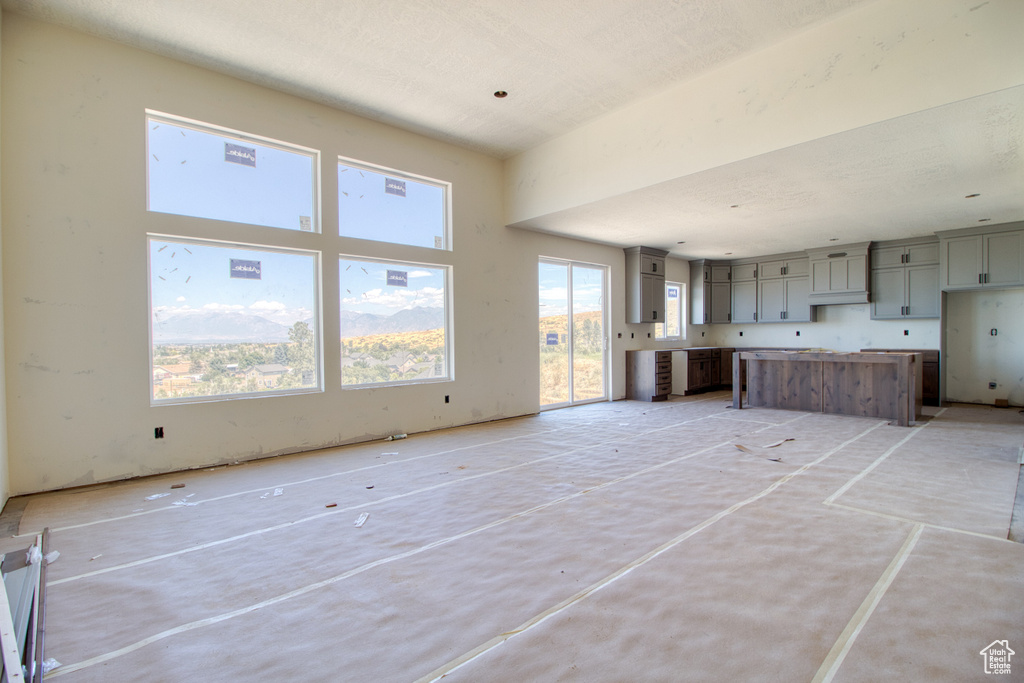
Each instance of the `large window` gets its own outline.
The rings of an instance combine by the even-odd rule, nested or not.
[[[447,320],[449,268],[444,266],[374,260],[345,256],[339,262],[341,349],[341,373],[343,386],[352,386],[450,379],[450,349]]]
[[[370,166],[341,158],[338,168],[339,231],[342,236],[436,249],[449,249],[448,208],[450,184]]]
[[[314,232],[319,230],[318,192],[319,152],[301,147],[153,112],[147,112],[147,151],[148,207],[150,211]]]
[[[657,340],[685,339],[685,327],[682,323],[685,319],[684,303],[685,299],[685,284],[674,282],[666,282],[666,321],[655,325],[655,335]]]
[[[153,402],[320,389],[318,303],[319,255],[315,252],[149,236],[151,325],[152,395]]]

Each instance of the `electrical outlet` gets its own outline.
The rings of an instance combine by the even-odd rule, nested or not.
[[[447,405],[450,401],[450,399],[449,395],[445,395],[444,400],[444,401]]]
[[[164,437],[164,428],[162,427],[156,427],[154,431],[154,438],[159,439],[163,439]]]
[[[997,383],[995,382],[989,382],[989,384],[988,386],[990,390],[993,390],[997,388]]]

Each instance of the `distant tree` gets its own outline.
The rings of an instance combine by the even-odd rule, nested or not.
[[[274,348],[273,355],[273,362],[282,365],[288,365],[289,359],[288,346],[284,344],[279,344]]]
[[[303,371],[313,371],[315,363],[314,341],[312,331],[306,323],[300,321],[295,323],[289,331],[289,338],[292,345],[288,352],[290,364],[293,370],[299,373]]]

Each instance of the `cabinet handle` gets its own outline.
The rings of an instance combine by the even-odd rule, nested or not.
[[[652,311],[653,316],[653,320],[657,320],[657,311]]]
[[[981,284],[983,283],[983,274],[980,274],[979,272],[978,279],[978,283]]]

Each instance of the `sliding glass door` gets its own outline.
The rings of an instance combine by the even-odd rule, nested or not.
[[[607,369],[607,335],[606,312],[607,267],[542,258],[538,264],[540,368],[540,404],[542,409],[608,399]]]

